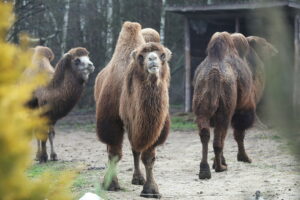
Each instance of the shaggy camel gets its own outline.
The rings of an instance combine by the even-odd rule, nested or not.
[[[132,184],[144,185],[141,196],[159,198],[160,196],[158,189],[153,177],[152,170],[155,158],[155,147],[163,143],[166,139],[169,132],[170,120],[169,122],[168,105],[169,67],[167,62],[170,58],[171,54],[169,50],[158,43],[147,42],[146,44],[141,32],[141,26],[137,23],[125,22],[120,33],[116,48],[112,58],[108,65],[98,74],[95,86],[96,116],[97,122],[97,134],[100,140],[107,145],[108,155],[110,163],[116,163],[122,158],[122,147],[124,132],[124,128],[127,130],[133,153],[135,170],[133,175]],[[120,188],[116,174],[113,178],[107,189],[113,191],[120,190]],[[146,169],[146,183],[139,166],[140,155]]]
[[[46,110],[42,115],[48,118],[50,127],[48,135],[51,148],[51,152],[50,156],[51,160],[57,160],[57,155],[54,150],[53,141],[55,135],[54,126],[57,121],[68,114],[78,101],[90,74],[94,71],[94,67],[88,56],[89,52],[84,48],[79,47],[72,49],[61,58],[54,70],[50,63],[52,56],[47,55],[53,55],[52,51],[46,47],[36,47],[34,51],[33,61],[38,67],[38,71],[44,71],[49,76],[50,82],[45,86],[39,88],[34,92],[33,97],[27,105],[32,108],[47,106]],[[38,140],[37,160],[41,162],[47,162],[48,158],[46,147],[47,138],[45,141]]]
[[[256,106],[258,104],[262,97],[265,85],[265,75],[263,59],[262,61],[258,55],[259,53],[263,58],[267,58],[273,56],[279,52],[275,48],[263,38],[255,36],[250,36],[246,38],[243,34],[237,33],[233,33],[235,34],[231,34],[234,44],[238,52],[240,57],[246,61],[252,73],[253,86],[252,91],[252,95],[255,100]],[[244,144],[245,132],[245,128],[239,129],[234,128],[234,137],[238,145],[238,149],[237,160],[239,161],[251,163],[252,161],[248,156],[245,150]],[[249,46],[249,49],[244,47]],[[245,51],[246,48],[249,51]]]
[[[230,122],[235,129],[239,130],[248,128],[253,124],[255,112],[255,104],[252,93],[252,75],[250,70],[245,61],[245,58],[241,59],[238,54],[230,34],[226,32],[221,33],[217,32],[212,37],[208,45],[207,50],[208,55],[202,63],[198,66],[194,79],[193,111],[196,116],[196,121],[199,129],[199,133],[202,144],[202,159],[200,165],[199,179],[204,179],[211,178],[210,168],[207,160],[208,148],[208,144],[210,137],[210,125],[214,126],[214,134],[213,147],[215,155],[214,166],[216,172],[221,172],[227,170],[227,165],[223,153],[224,142]],[[247,52],[249,48],[248,43],[245,43],[245,51]],[[240,137],[238,134],[236,137]]]

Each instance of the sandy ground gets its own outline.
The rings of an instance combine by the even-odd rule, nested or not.
[[[297,173],[297,163],[294,157],[290,155],[287,147],[282,140],[277,137],[273,130],[266,131],[253,129],[248,132],[246,139],[246,147],[249,157],[253,160],[252,164],[241,163],[236,161],[237,146],[232,135],[232,130],[229,131],[226,141],[224,155],[227,159],[228,171],[220,173],[217,173],[212,170],[212,178],[209,180],[199,180],[198,176],[201,151],[201,144],[198,136],[195,131],[191,132],[172,132],[165,144],[157,149],[157,158],[154,169],[154,174],[161,194],[163,199],[178,199],[183,200],[187,199],[191,200],[195,199],[214,200],[246,200],[255,199],[254,194],[258,189],[265,200],[281,199],[288,200],[300,200],[300,193],[298,189],[300,185],[300,179],[299,170]],[[55,143],[57,153],[60,160],[82,163],[85,168],[90,169],[99,169],[99,180],[103,179],[104,168],[107,161],[106,146],[98,141],[95,133],[58,128]],[[133,171],[133,161],[129,144],[126,138],[123,149],[123,157],[118,166],[118,177],[121,185],[126,190],[118,192],[108,192],[109,199],[126,199],[130,200],[144,199],[139,196],[143,186],[130,185]],[[209,157],[213,158],[212,142],[210,148]],[[212,165],[212,159],[209,164]]]

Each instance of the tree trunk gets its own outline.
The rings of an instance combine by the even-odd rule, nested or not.
[[[111,57],[112,53],[112,49],[113,35],[112,31],[113,27],[113,2],[112,0],[108,0],[107,3],[107,17],[106,15],[107,22],[107,26],[106,43],[106,59],[109,59]]]
[[[63,55],[64,54],[66,50],[67,38],[67,34],[69,22],[69,16],[70,4],[70,0],[66,0],[65,5],[65,10],[62,29],[62,34],[61,51],[61,55]]]
[[[166,0],[162,0],[161,12],[160,27],[160,36],[161,44],[164,44],[165,36],[165,19],[166,21],[165,17],[166,11],[165,13]]]

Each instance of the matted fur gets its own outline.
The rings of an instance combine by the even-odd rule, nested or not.
[[[145,28],[143,29],[142,30],[142,34],[145,40],[145,42],[155,42],[160,43],[160,37],[159,33],[155,30],[151,28]]]
[[[195,74],[194,81],[193,111],[196,115],[196,119],[198,126],[203,148],[203,156],[201,161],[199,178],[210,178],[210,172],[207,160],[209,133],[210,124],[212,124],[216,127],[214,131],[215,135],[213,145],[216,158],[215,163],[216,171],[218,172],[226,170],[226,164],[223,155],[223,151],[224,141],[227,133],[227,129],[235,113],[244,113],[241,111],[246,111],[252,115],[254,114],[255,104],[251,94],[252,94],[252,74],[244,59],[240,58],[237,50],[230,34],[226,32],[217,32],[212,37],[208,45],[207,50],[208,55],[202,63],[198,67]],[[247,122],[242,121],[246,128],[252,125],[253,121],[250,117],[244,118]]]
[[[112,58],[105,68],[97,74],[94,91],[94,95],[96,103],[96,116],[97,134],[100,140],[105,143],[111,145],[117,145],[122,143],[124,131],[123,127],[123,123],[119,115],[119,111],[120,97],[123,83],[125,76],[124,77],[125,72],[130,60],[130,55],[133,50],[145,42],[141,33],[141,26],[137,23],[125,22],[119,35],[115,50]]]
[[[255,99],[256,103],[259,103],[263,95],[264,90],[265,86],[265,68],[264,61],[269,58],[276,55],[278,51],[273,45],[263,38],[256,36],[250,36],[246,38],[249,43],[250,47],[249,53],[247,54],[246,58],[253,75],[254,91]]]
[[[120,115],[128,132],[130,141],[133,149],[138,152],[142,152],[154,144],[158,139],[161,133],[168,115],[169,101],[168,91],[170,76],[170,72],[167,60],[162,60],[163,65],[162,66],[158,77],[147,72],[139,61],[138,56],[142,55],[145,59],[145,55],[151,52],[158,52],[159,55],[164,54],[169,54],[168,50],[158,43],[154,43],[150,42],[141,46],[136,50],[134,55],[125,75],[125,83],[122,89],[120,104]],[[165,57],[170,57],[170,55]]]
[[[83,91],[86,82],[72,66],[74,65],[74,60],[82,56],[88,56],[88,51],[84,48],[79,47],[77,48],[73,48],[60,59],[55,68],[52,79],[50,81],[47,85],[39,88],[35,91],[32,99],[29,103],[30,108],[42,107],[46,106],[45,113],[44,111],[43,116],[47,117],[49,121],[50,129],[51,134],[49,135],[51,146],[53,148],[53,143],[54,131],[53,127],[57,121],[68,114],[78,101]],[[43,162],[47,161],[46,141],[42,141],[42,152],[37,152],[41,154],[39,160]],[[48,57],[42,57],[48,54],[42,54],[33,58],[42,59],[48,59]],[[53,149],[51,150],[51,156],[54,156],[53,159],[56,159],[56,155]],[[37,49],[41,49],[40,47]]]

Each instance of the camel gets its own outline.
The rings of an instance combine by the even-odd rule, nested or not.
[[[113,57],[106,67],[97,75],[95,86],[96,116],[97,130],[97,134],[100,140],[107,145],[108,157],[110,163],[116,163],[122,158],[122,145],[125,128],[127,130],[129,139],[132,149],[134,160],[134,172],[131,184],[144,185],[140,196],[158,198],[162,197],[159,193],[157,185],[154,180],[152,170],[155,158],[155,148],[166,140],[169,130],[170,123],[168,109],[168,101],[169,103],[168,91],[170,75],[168,63],[171,56],[171,52],[160,44],[152,42],[146,43],[141,32],[141,27],[139,23],[125,22],[120,33]],[[106,189],[112,191],[121,190],[116,174]],[[141,172],[139,166],[140,156],[146,168],[146,182]]]
[[[46,86],[39,87],[34,93],[32,99],[28,102],[28,106],[31,108],[45,107],[46,108],[42,115],[48,119],[49,127],[48,137],[50,142],[51,150],[50,158],[55,162],[57,159],[57,155],[54,150],[53,142],[55,134],[54,127],[57,121],[68,114],[78,101],[86,83],[89,77],[89,74],[93,72],[95,67],[88,57],[89,52],[84,48],[78,47],[72,49],[64,55],[56,65],[55,69],[51,66],[50,62],[53,57],[52,51],[48,48],[39,46],[34,49],[33,62],[37,65],[38,69],[37,71],[44,72],[47,74],[50,80]],[[37,140],[38,149],[37,150],[37,159],[40,163],[47,162],[48,158],[46,147],[47,138],[43,141]]]
[[[273,56],[279,52],[275,48],[263,38],[255,36],[250,36],[246,38],[243,34],[239,33],[235,33],[231,35],[232,39],[241,59],[243,59],[247,64],[252,73],[252,79],[253,83],[252,92],[252,97],[257,105],[260,101],[263,95],[265,84],[265,77],[264,64],[262,59],[257,55],[260,54],[264,58]],[[247,154],[245,150],[244,143],[245,133],[245,129],[243,128],[240,129],[234,128],[234,137],[238,145],[238,149],[237,160],[244,162],[251,163],[252,161]]]
[[[252,74],[244,57],[242,59],[238,53],[230,34],[226,32],[217,32],[212,36],[207,48],[207,56],[203,62],[198,66],[194,79],[193,111],[196,116],[196,121],[199,129],[199,133],[202,144],[202,158],[200,164],[200,168],[199,179],[207,179],[211,178],[211,174],[208,162],[207,163],[208,145],[210,137],[210,126],[214,126],[214,134],[213,147],[215,155],[214,166],[216,172],[221,172],[227,170],[227,165],[223,154],[224,142],[227,134],[227,130],[231,122],[233,128],[237,130],[245,130],[251,127],[254,120],[256,104],[252,94],[253,87]],[[249,49],[249,44],[245,42],[245,55]],[[241,132],[237,131],[235,137],[242,138]],[[243,160],[245,155],[241,155]]]

